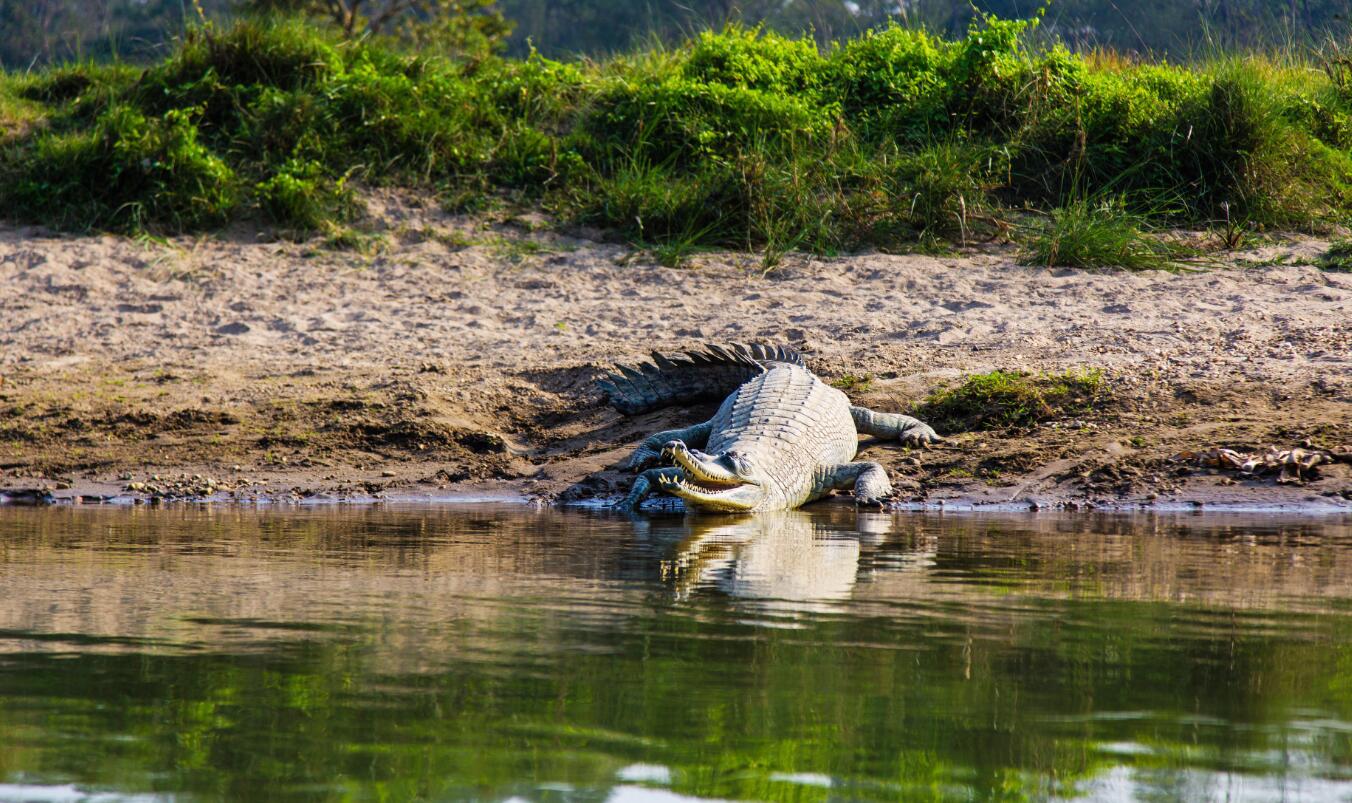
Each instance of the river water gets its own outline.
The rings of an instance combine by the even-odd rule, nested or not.
[[[0,510],[0,800],[480,800],[601,801],[901,799],[1352,800],[1352,523],[1348,520],[1211,516],[889,515],[829,503],[806,512],[745,518],[617,515],[504,506]]]

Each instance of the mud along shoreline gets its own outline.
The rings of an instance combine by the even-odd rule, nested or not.
[[[1339,462],[1289,484],[1177,459],[1220,446],[1249,454],[1301,446],[1344,453],[1352,442],[1352,275],[1323,271],[1311,264],[1326,243],[1302,238],[1279,239],[1189,272],[1072,271],[1019,266],[1007,245],[968,249],[948,255],[791,256],[768,274],[750,254],[704,253],[682,268],[663,267],[648,253],[523,221],[457,218],[404,198],[376,204],[382,232],[360,250],[338,250],[241,229],[206,237],[159,241],[59,235],[33,228],[0,227],[0,489],[41,488],[59,497],[270,500],[448,498],[469,493],[564,501],[616,495],[628,479],[611,468],[644,434],[707,415],[710,407],[679,408],[626,419],[604,406],[592,382],[613,363],[716,341],[788,343],[804,350],[813,369],[874,409],[904,411],[934,390],[991,369],[1049,371],[1101,369],[1109,392],[1092,410],[1027,431],[949,432],[943,445],[925,450],[866,443],[861,456],[889,467],[902,508],[998,506],[1097,508],[1186,507],[1352,510],[1352,466]]]

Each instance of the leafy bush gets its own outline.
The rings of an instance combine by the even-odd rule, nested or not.
[[[586,222],[615,229],[640,242],[664,242],[682,238],[694,231],[705,230],[706,235],[730,236],[729,228],[719,229],[718,211],[725,205],[721,196],[730,191],[731,175],[708,171],[691,175],[678,175],[666,166],[652,164],[640,158],[635,158],[622,165],[608,166],[603,175],[594,176],[589,189],[570,200],[580,218]],[[706,241],[719,242],[724,237],[708,236]]]
[[[235,24],[222,34],[211,28],[190,29],[177,51],[162,64],[148,69],[144,77],[145,95],[151,102],[156,95],[177,104],[192,87],[207,79],[226,87],[268,87],[291,90],[313,85],[334,74],[341,68],[341,57],[334,43],[298,21],[266,21],[246,20]]]
[[[1192,199],[1197,189],[1179,169],[1178,151],[1190,140],[1198,118],[1188,110],[1204,96],[1206,83],[1201,76],[1172,68],[1138,67],[1108,71],[1092,71],[1077,57],[1057,48],[1046,55],[1037,66],[1039,78],[1030,113],[1014,140],[1012,171],[1024,197],[1059,205],[1087,188],[1097,193],[1108,190],[1152,210],[1176,199]]]
[[[137,230],[151,225],[177,229],[199,228],[225,223],[237,206],[239,197],[235,172],[201,143],[190,110],[172,110],[160,118],[150,118],[127,106],[116,106],[100,116],[92,130],[60,134],[42,133],[26,146],[21,160],[0,189],[0,201],[19,216],[69,228],[104,227],[117,230]]]
[[[787,95],[809,95],[819,90],[825,62],[812,41],[804,39],[793,40],[774,33],[765,33],[760,29],[730,25],[718,33],[707,31],[699,34],[691,45],[681,72],[684,78],[694,83],[719,85]]]
[[[263,210],[273,222],[302,231],[313,231],[325,229],[332,222],[349,220],[356,215],[360,207],[345,178],[334,180],[324,175],[322,166],[317,163],[294,160],[283,165],[276,174],[256,185],[256,195]]]
[[[948,130],[950,126],[948,114],[953,88],[948,76],[953,60],[954,47],[923,32],[892,26],[880,32],[870,31],[834,52],[831,62],[832,77],[844,114],[851,119],[862,136],[871,141],[890,139],[919,143]]]
[[[670,160],[685,167],[695,167],[699,162],[724,160],[755,143],[765,145],[793,136],[820,137],[829,132],[832,120],[826,111],[795,96],[715,83],[704,83],[681,78],[667,80],[613,83],[601,96],[587,123],[594,139],[590,142],[604,151],[633,151],[655,160]]]

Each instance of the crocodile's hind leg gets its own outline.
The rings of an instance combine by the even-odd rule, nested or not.
[[[852,490],[858,504],[873,506],[881,506],[886,498],[892,494],[892,488],[885,469],[877,462],[863,461],[840,465],[833,468],[827,480],[827,484],[836,490]]]
[[[670,441],[682,441],[694,448],[702,448],[707,444],[712,428],[712,420],[682,429],[662,431],[647,437],[622,465],[624,468],[635,470],[646,468],[659,460],[664,446]]]
[[[930,426],[916,418],[900,414],[876,412],[863,407],[851,405],[850,410],[858,433],[890,440],[898,440],[904,444],[920,446],[934,443],[943,439]]]
[[[664,479],[675,480],[682,475],[683,469],[676,467],[664,467],[646,470],[637,476],[629,493],[621,502],[617,503],[615,507],[628,510],[634,510],[650,495],[661,486]]]

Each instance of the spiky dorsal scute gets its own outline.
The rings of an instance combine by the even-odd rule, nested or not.
[[[702,350],[670,354],[652,353],[652,362],[632,366],[620,365],[597,384],[614,408],[627,415],[633,415],[671,405],[711,399],[720,400],[751,378],[764,371],[767,363],[786,363],[806,368],[801,354],[791,347],[733,343],[725,345],[709,344]]]
[[[761,344],[734,344],[724,347],[711,344],[705,347],[714,354],[724,356],[729,360],[749,358],[761,364],[772,362],[778,362],[792,364],[806,369],[804,360],[800,352],[788,346],[772,346]]]

